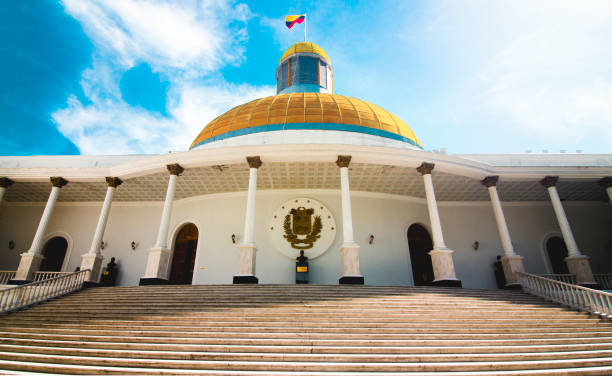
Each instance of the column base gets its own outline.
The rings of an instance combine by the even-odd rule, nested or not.
[[[508,286],[518,285],[520,289],[520,281],[517,272],[525,273],[523,262],[523,257],[516,255],[514,256],[503,256],[501,260],[502,262],[504,274],[506,281],[506,285],[505,289],[509,289]]]
[[[455,251],[448,249],[434,249],[429,252],[429,254],[431,257],[433,270],[434,274],[434,283],[444,281],[459,281],[455,273],[454,264],[452,255]]]
[[[364,285],[364,277],[362,276],[342,276],[339,280],[339,284],[344,285],[342,284],[349,285]]]
[[[342,269],[341,280],[344,278],[359,277],[363,278],[360,273],[359,258],[359,250],[360,246],[355,243],[350,244],[343,244],[339,250],[341,254]]]
[[[455,279],[445,279],[441,280],[435,280],[430,283],[431,286],[438,287],[453,287],[462,288],[462,284],[461,280]]]
[[[148,256],[147,263],[144,276],[141,278],[141,282],[144,279],[159,279],[167,281],[169,268],[171,252],[168,248],[151,248],[148,252]]]
[[[98,284],[100,277],[100,272],[102,268],[103,256],[99,254],[93,253],[87,253],[82,256],[82,262],[80,268],[82,270],[90,269],[91,271],[87,277],[86,275],[85,281],[91,283]]]
[[[27,281],[23,283],[29,283],[33,281],[34,277],[34,273],[39,270],[40,264],[44,257],[42,255],[25,252],[21,254],[21,259],[17,270],[14,277],[11,281],[15,282],[20,281]]]
[[[574,274],[576,278],[576,284],[583,286],[586,285],[598,285],[594,278],[591,268],[588,256],[580,255],[581,256],[569,257],[565,258],[564,262],[565,261],[569,270],[570,274]]]
[[[154,285],[168,285],[169,283],[170,282],[166,279],[158,278],[144,278],[144,277],[139,280],[139,286]]]
[[[254,244],[244,244],[239,245],[238,272],[235,277],[250,276],[256,280],[258,279],[255,276],[256,254],[257,249],[256,249]]]
[[[233,276],[233,284],[258,284],[258,278],[252,275],[237,275]]]

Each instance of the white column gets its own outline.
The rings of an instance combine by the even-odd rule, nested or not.
[[[98,282],[102,264],[103,257],[101,255],[100,249],[104,234],[109,212],[116,187],[122,183],[121,179],[114,177],[106,177],[106,181],[108,185],[104,202],[100,213],[98,222],[92,241],[89,251],[82,256],[81,270],[91,269],[91,271],[87,277],[86,275],[86,281],[94,283]]]
[[[609,199],[611,203],[612,201],[612,177],[605,177],[600,180],[599,183],[601,185],[605,188]]]
[[[21,254],[21,259],[15,276],[14,281],[31,281],[35,272],[37,271],[43,258],[41,254],[42,244],[46,229],[51,216],[61,188],[69,182],[60,177],[51,177],[50,179],[53,186],[32,242],[30,249],[26,252]]]
[[[340,252],[342,257],[342,275],[339,281],[340,284],[364,284],[364,277],[360,274],[359,251],[360,246],[354,241],[354,239],[349,181],[349,173],[348,168],[351,160],[351,156],[343,156],[339,155],[336,163],[340,169],[341,191],[341,195],[343,223],[343,243],[340,248]]]
[[[579,249],[574,237],[566,215],[556,188],[556,184],[558,180],[558,176],[548,176],[539,182],[547,188],[555,214],[557,218],[568,252],[568,256],[565,260],[571,274],[576,275],[576,283],[583,285],[597,285],[594,279],[591,269],[588,256],[582,255]]]
[[[6,177],[1,177],[0,180],[0,203],[2,202],[3,198],[4,195],[7,189],[13,184],[14,184],[14,181]]]
[[[167,191],[162,213],[156,242],[154,247],[149,250],[148,258],[144,276],[140,281],[140,285],[147,284],[156,284],[165,283],[168,279],[171,252],[168,247],[167,241],[177,181],[178,176],[185,170],[178,164],[170,164],[166,166],[169,173],[169,179]]]
[[[263,164],[259,156],[252,156],[246,158],[249,168],[249,181],[245,214],[245,220],[243,240],[239,246],[238,269],[237,273],[233,278],[233,284],[258,283],[257,277],[255,277],[256,255],[256,250],[254,240],[255,210],[256,200],[257,176],[258,168]]]
[[[432,259],[432,264],[434,272],[434,284],[445,286],[461,287],[461,282],[457,279],[454,268],[454,264],[452,255],[454,251],[448,248],[445,244],[435,196],[431,173],[435,165],[432,163],[423,162],[416,170],[422,174],[423,178],[433,240],[433,245],[434,249],[428,252]]]
[[[482,180],[482,184],[487,186],[490,195],[491,201],[504,254],[502,258],[502,263],[507,287],[514,286],[520,287],[519,278],[516,272],[524,272],[524,268],[522,260],[523,258],[515,253],[506,221],[496,187],[498,180],[498,176],[489,176]]]

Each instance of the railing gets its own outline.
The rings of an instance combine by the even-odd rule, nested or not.
[[[0,285],[4,285],[8,284],[9,281],[14,278],[16,271],[9,271],[3,270],[1,271],[0,272]]]
[[[524,291],[567,306],[594,314],[608,319],[612,319],[612,294],[597,290],[586,288],[578,285],[561,282],[540,276],[518,272],[521,284]]]
[[[91,270],[87,269],[81,271],[69,273],[64,275],[23,285],[13,287],[4,290],[0,290],[0,313],[4,313],[23,308],[32,305],[76,291],[80,290],[83,286],[87,273]]]
[[[600,285],[600,288],[606,290],[611,290],[612,288],[612,274],[594,274],[594,278],[596,282]]]
[[[34,273],[34,280],[32,281],[40,281],[57,277],[65,275],[72,273],[70,272],[54,272],[42,271],[44,272],[39,271]]]
[[[575,275],[571,274],[540,274],[539,276],[546,278],[555,280],[561,282],[563,282],[571,284],[576,284],[575,277]]]

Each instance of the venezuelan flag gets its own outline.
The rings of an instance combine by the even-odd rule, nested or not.
[[[300,24],[305,21],[305,15],[289,15],[291,16],[286,16],[286,25],[290,30],[296,23]]]

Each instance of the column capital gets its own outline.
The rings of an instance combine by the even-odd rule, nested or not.
[[[554,187],[558,181],[558,176],[546,176],[546,177],[541,180],[540,179],[540,184],[547,188]]]
[[[122,184],[123,181],[120,178],[116,177],[105,177],[106,181],[109,187],[117,188],[118,186]]]
[[[495,187],[499,179],[499,176],[487,176],[480,182],[484,185],[488,188],[489,187]]]
[[[0,187],[5,188],[7,188],[14,184],[14,181],[6,177],[0,177]]]
[[[258,169],[263,163],[260,158],[260,156],[247,156],[246,159],[249,166],[249,168],[254,168]]]
[[[597,182],[606,189],[612,187],[612,177],[605,177],[601,179]]]
[[[337,161],[336,162],[337,166],[341,168],[345,167],[348,168],[351,160],[352,156],[348,155],[338,155]]]
[[[166,166],[168,171],[171,174],[169,175],[174,175],[178,176],[184,172],[184,168],[177,163],[173,164],[169,164]]]
[[[68,181],[61,177],[50,177],[50,181],[54,188],[55,187],[61,188],[67,184],[68,184]]]
[[[433,163],[431,163],[423,162],[420,166],[416,168],[417,171],[423,175],[430,174],[431,174],[431,172],[434,168],[435,164]]]

